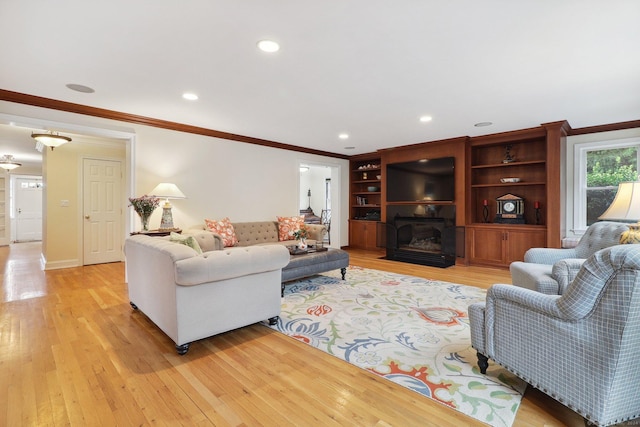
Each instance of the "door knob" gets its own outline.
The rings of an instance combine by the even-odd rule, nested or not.
[[[86,220],[90,219],[90,215],[85,215],[85,219],[88,219]]]

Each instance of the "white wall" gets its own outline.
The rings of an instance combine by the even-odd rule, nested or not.
[[[70,124],[70,129],[74,126],[88,126],[133,133],[132,154],[135,164],[132,176],[133,196],[139,196],[149,192],[160,182],[173,182],[185,193],[187,199],[173,201],[174,225],[184,228],[202,223],[205,217],[216,218],[228,217],[233,221],[270,220],[278,216],[299,214],[299,165],[301,161],[312,163],[333,165],[339,172],[340,193],[340,203],[343,207],[340,212],[340,245],[348,245],[348,161],[324,156],[320,156],[168,130],[63,112],[1,101],[0,113]],[[157,209],[151,218],[151,228],[159,226],[162,209]],[[133,214],[130,222],[134,230],[140,227],[140,220]],[[334,207],[338,202],[334,196]]]

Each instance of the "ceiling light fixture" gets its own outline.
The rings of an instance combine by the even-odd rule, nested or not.
[[[342,133],[338,135],[339,138],[343,140],[345,140],[349,138],[349,134],[345,133]]]
[[[192,101],[198,100],[199,96],[194,93],[184,93],[182,96],[184,99]]]
[[[0,158],[0,168],[2,168],[6,170],[12,170],[18,167],[22,166],[22,164],[15,161],[12,155],[10,155],[6,154]]]
[[[73,140],[69,137],[63,136],[53,132],[44,134],[36,133],[32,133],[32,138],[46,146],[53,149]]]
[[[488,122],[480,122],[473,125],[476,127],[483,127],[490,126],[494,123],[486,121]]]
[[[432,117],[430,116],[422,116],[419,118],[420,122],[428,122],[432,121]]]
[[[92,88],[84,85],[70,83],[66,85],[67,88],[78,92],[85,93],[93,93],[96,91]]]
[[[264,52],[271,53],[273,53],[279,51],[280,47],[278,43],[274,41],[270,40],[262,40],[257,43],[258,48]]]

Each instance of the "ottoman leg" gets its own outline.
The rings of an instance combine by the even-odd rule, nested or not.
[[[343,267],[340,271],[341,271],[342,279],[343,280],[345,280],[346,273],[347,269]]]

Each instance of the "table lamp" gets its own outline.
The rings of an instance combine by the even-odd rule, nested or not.
[[[176,185],[172,183],[160,183],[149,193],[156,197],[165,199],[165,202],[163,206],[163,212],[161,222],[159,229],[162,230],[169,230],[174,229],[172,214],[171,210],[172,206],[169,201],[169,199],[184,199],[186,197]]]
[[[636,181],[634,182],[625,182],[619,183],[618,190],[614,199],[609,207],[598,219],[611,220],[636,221],[640,220],[640,182]],[[620,244],[627,244],[640,243],[640,222],[633,224],[629,224],[629,230],[622,233],[620,240]]]

